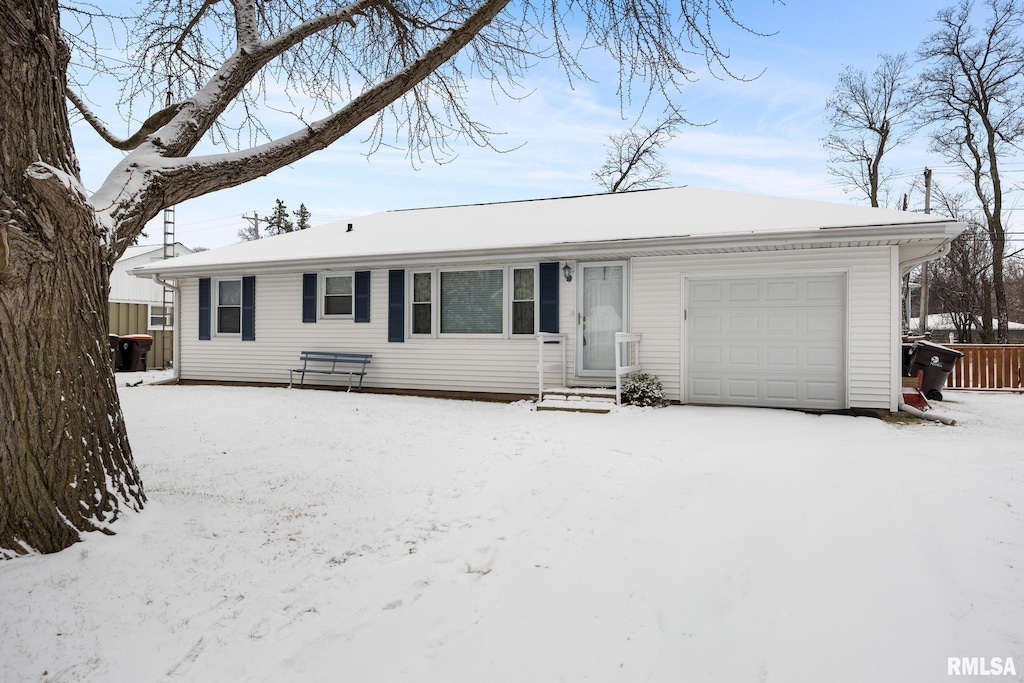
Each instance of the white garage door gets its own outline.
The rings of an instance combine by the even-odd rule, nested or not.
[[[845,369],[846,365],[846,291],[844,275],[687,279],[686,389],[690,403],[821,409],[840,409],[846,407]]]

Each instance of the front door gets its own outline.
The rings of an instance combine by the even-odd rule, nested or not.
[[[609,262],[579,263],[579,275],[580,280],[578,310],[577,349],[578,375],[585,377],[613,377],[615,366],[615,333],[626,331],[626,263],[622,261]]]

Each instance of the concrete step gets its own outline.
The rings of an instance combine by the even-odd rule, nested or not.
[[[605,414],[609,413],[614,406],[614,398],[610,401],[606,400],[599,400],[575,398],[547,398],[547,393],[545,393],[546,398],[542,401],[536,404],[535,410],[542,411],[581,412],[586,413]]]
[[[611,389],[595,387],[554,387],[556,388],[545,389],[544,394],[545,400],[549,398],[558,399],[567,399],[576,398],[589,400],[608,401],[615,402],[615,390]]]
[[[615,405],[615,393],[614,389],[595,387],[553,387],[544,391],[544,400],[537,404],[535,410],[543,411],[582,412],[600,414],[607,414]]]

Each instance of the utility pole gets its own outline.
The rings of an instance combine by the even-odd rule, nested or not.
[[[242,215],[242,218],[246,220],[251,222],[253,227],[253,233],[254,239],[260,239],[259,226],[261,220],[266,222],[270,219],[265,218],[261,219],[258,214],[255,210],[253,216]]]
[[[928,312],[928,266],[929,262],[925,261],[922,265],[920,303],[919,333],[926,334],[928,330],[927,324]],[[924,214],[930,214],[931,210],[931,190],[932,170],[926,167],[924,170],[925,192],[925,203]]]

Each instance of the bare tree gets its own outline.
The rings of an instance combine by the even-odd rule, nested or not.
[[[1006,343],[1008,336],[1008,313],[1004,271],[1006,236],[1003,220],[1004,189],[999,164],[1024,142],[1024,44],[1021,33],[1024,22],[1024,7],[1019,0],[986,0],[987,15],[982,26],[976,27],[972,16],[973,2],[962,0],[957,6],[942,11],[935,17],[940,29],[923,42],[918,54],[929,65],[920,78],[918,89],[923,105],[919,111],[923,122],[933,125],[932,149],[962,168],[978,199],[992,248],[992,282],[1000,343]]]
[[[737,21],[731,0],[686,0],[673,4],[650,0],[582,0],[558,4],[503,0],[292,0],[144,0],[136,14],[115,17],[92,4],[53,0],[0,0],[0,201],[0,557],[61,550],[92,529],[110,532],[110,524],[126,511],[142,509],[146,499],[126,435],[107,347],[107,298],[111,266],[143,228],[163,207],[256,179],[326,147],[364,122],[374,123],[368,146],[403,144],[412,157],[443,154],[459,139],[487,145],[491,131],[471,116],[466,106],[468,77],[490,79],[497,89],[514,87],[529,65],[547,54],[559,60],[570,77],[585,77],[580,60],[596,50],[613,55],[620,65],[619,91],[625,99],[634,90],[641,98],[671,94],[696,74],[686,63],[696,54],[711,68],[729,69],[710,26]],[[123,156],[92,196],[82,187],[67,103]],[[121,138],[92,102],[103,94],[89,84],[111,74],[123,88],[118,102],[128,119],[145,118],[134,134]],[[269,92],[282,89],[293,97],[295,132],[256,145],[251,142],[268,136],[258,117]],[[203,138],[233,145],[225,154],[195,154]],[[118,50],[101,49],[109,34],[128,36]]]
[[[910,67],[905,54],[893,55],[881,54],[879,66],[870,74],[849,66],[841,73],[832,95],[826,102],[827,118],[831,132],[821,141],[828,154],[828,172],[844,181],[845,185],[863,193],[874,208],[880,206],[879,195],[888,180],[882,169],[885,155],[907,140],[909,135],[908,123],[913,107],[913,100],[910,96]]]
[[[661,151],[674,137],[685,120],[674,113],[653,127],[633,128],[622,133],[610,134],[605,149],[606,153],[605,160],[599,169],[592,174],[592,178],[608,193],[613,193],[667,186],[669,182],[670,172],[661,157]]]
[[[978,219],[977,213],[970,208],[972,200],[966,192],[945,192],[936,184],[933,190],[937,212],[967,225],[967,229],[951,243],[949,254],[931,264],[929,291],[941,305],[941,310],[949,316],[956,330],[958,340],[968,344],[972,338],[972,329],[977,329],[985,342],[995,341],[986,338],[991,332],[991,314],[985,325],[985,290],[989,287],[988,276],[992,266],[991,249],[984,226]]]

